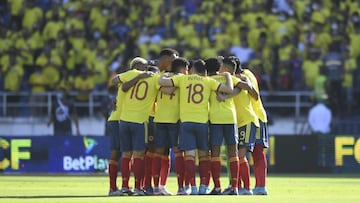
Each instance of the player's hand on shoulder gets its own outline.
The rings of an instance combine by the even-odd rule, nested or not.
[[[139,78],[146,78],[150,77],[154,75],[154,73],[150,71],[145,71],[147,72],[144,72],[140,74],[139,73]]]
[[[217,95],[217,97],[216,97],[218,101],[223,102],[221,101],[225,101],[226,97],[226,95],[222,93],[218,92],[216,93]]]

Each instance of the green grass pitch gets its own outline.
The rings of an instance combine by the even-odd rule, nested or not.
[[[0,203],[11,202],[89,202],[110,202],[133,203],[137,202],[142,203],[191,203],[195,202],[200,203],[213,203],[244,202],[248,203],[255,202],[264,202],[268,203],[289,202],[294,203],[298,202],[315,203],[329,202],[346,203],[360,202],[360,174],[345,175],[331,174],[322,175],[320,174],[288,174],[284,175],[274,174],[270,174],[267,180],[268,196],[163,196],[127,197],[108,197],[108,177],[105,175],[86,175],[82,176],[64,175],[3,175],[0,175]],[[171,192],[176,193],[176,176],[171,176],[168,180],[167,187]],[[227,178],[223,174],[222,183],[223,187],[227,187]],[[251,177],[251,184],[253,185],[255,177]],[[129,181],[133,185],[133,178]]]

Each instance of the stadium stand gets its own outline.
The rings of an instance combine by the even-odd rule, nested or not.
[[[255,74],[264,93],[264,102],[270,113],[282,116],[303,116],[319,94],[328,94],[329,102],[335,116],[352,121],[360,114],[360,8],[360,1],[356,0],[313,0],[293,1],[277,0],[211,1],[189,0],[154,0],[150,1],[134,0],[86,0],[82,1],[70,0],[5,0],[0,3],[0,117],[11,116],[16,117],[47,116],[57,89],[65,88],[73,94],[77,106],[87,107],[83,116],[101,115],[103,101],[107,96],[108,79],[116,72],[127,68],[129,60],[136,56],[141,56],[150,60],[154,60],[162,47],[171,47],[179,51],[180,55],[190,59],[205,58],[218,55],[234,55],[240,58],[244,66],[248,66]],[[34,113],[31,108],[44,108]],[[322,72],[327,82],[321,82]],[[289,115],[289,108],[293,114]]]

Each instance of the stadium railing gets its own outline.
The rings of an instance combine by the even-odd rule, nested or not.
[[[50,91],[42,93],[34,94],[27,92],[12,93],[8,92],[0,91],[0,107],[1,105],[0,113],[1,117],[6,117],[11,116],[12,109],[18,109],[21,111],[29,112],[33,108],[41,108],[46,109],[44,116],[49,116],[51,112],[53,98],[57,95],[55,91]],[[264,106],[267,110],[271,109],[274,111],[281,110],[285,111],[290,115],[296,118],[300,118],[303,109],[307,109],[306,112],[311,106],[310,97],[313,93],[310,91],[274,91],[270,92],[266,91],[262,91],[261,93]],[[108,93],[105,91],[94,91],[89,93],[89,97],[88,101],[82,102],[75,102],[75,107],[83,107],[88,109],[88,115],[93,116],[96,108],[105,108],[103,102],[104,98],[108,96]],[[16,96],[20,97],[18,102],[10,102],[9,99],[10,96]],[[30,97],[41,97],[44,99],[40,101],[35,99],[31,101]],[[72,91],[69,95],[74,96],[78,94],[76,91]],[[25,113],[19,115],[27,116],[27,114]]]

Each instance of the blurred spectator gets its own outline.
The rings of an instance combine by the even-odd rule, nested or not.
[[[94,88],[95,84],[94,79],[86,68],[86,66],[83,66],[81,71],[80,75],[79,75],[75,77],[74,86],[74,90],[78,92],[77,93],[75,99],[78,102],[88,102],[89,100],[89,95]],[[78,107],[78,112],[79,116],[89,115],[88,114],[88,108],[86,107]]]
[[[60,88],[60,89],[56,95],[56,97],[53,101],[51,113],[50,118],[46,126],[50,126],[54,122],[53,131],[54,136],[69,136],[73,135],[72,128],[72,122],[74,122],[76,129],[76,135],[80,135],[78,119],[78,115],[77,114],[76,109],[74,106],[73,100],[69,97],[68,93],[64,88]]]
[[[324,94],[324,97],[318,100],[317,101],[315,105],[310,109],[308,116],[308,121],[311,129],[313,133],[318,134],[327,134],[331,132],[331,128],[332,114],[331,110],[325,105],[326,96]]]
[[[329,98],[330,106],[334,114],[337,115],[340,113],[341,87],[344,75],[344,62],[342,54],[340,52],[338,43],[334,42],[329,45],[329,48],[327,54],[323,57],[325,72],[326,73],[329,85]]]
[[[26,28],[31,29],[34,24],[37,23],[43,24],[42,20],[44,13],[43,15],[43,10],[39,7],[36,4],[35,0],[26,0],[25,2],[26,8],[25,6],[23,15],[22,24],[22,28]]]
[[[18,52],[17,61],[21,62],[24,72],[21,90],[26,90],[35,64],[40,65],[46,75],[51,76],[49,90],[56,88],[59,81],[55,82],[63,69],[68,70],[67,76],[80,76],[83,62],[92,73],[100,73],[101,77],[95,80],[97,89],[104,90],[104,78],[111,73],[110,67],[120,66],[125,67],[129,59],[139,55],[152,60],[162,47],[170,47],[178,50],[185,57],[192,59],[220,54],[225,55],[233,54],[239,57],[242,63],[247,62],[253,65],[258,65],[260,73],[268,81],[274,81],[274,90],[284,89],[284,85],[275,85],[284,70],[289,71],[292,78],[293,90],[313,90],[314,82],[322,63],[320,59],[328,55],[330,43],[341,42],[340,53],[344,52],[345,48],[349,48],[350,58],[357,60],[360,55],[360,28],[359,1],[326,1],[322,0],[306,1],[281,0],[267,1],[258,0],[232,1],[227,2],[190,0],[174,1],[157,0],[151,1],[130,1],[120,0],[112,1],[94,0],[86,1],[64,0],[8,0],[0,2],[0,61],[7,57],[8,47],[16,47]],[[360,91],[360,74],[359,63],[353,73],[353,84],[346,82],[347,90],[353,87],[355,98]],[[52,66],[45,59],[46,51],[50,56],[50,61],[55,61],[57,66]],[[289,69],[277,70],[285,60],[288,64]],[[304,86],[298,81],[304,80]],[[354,102],[354,106],[358,107],[358,102]],[[67,80],[61,78],[62,83]]]
[[[302,67],[304,74],[305,88],[309,90],[311,90],[314,85],[314,81],[315,79],[319,74],[320,68],[323,64],[323,62],[324,61],[320,60],[320,49],[316,48],[310,48],[308,51],[308,55],[309,59],[305,60]]]
[[[238,58],[240,59],[241,63],[246,63],[250,61],[254,55],[254,50],[248,46],[248,43],[247,38],[243,38],[241,39],[240,40],[240,46],[232,46],[230,50],[231,54],[233,54]]]
[[[20,100],[20,96],[16,94],[19,92],[22,82],[22,78],[24,74],[23,64],[19,61],[17,61],[18,58],[16,54],[14,49],[13,48],[11,52],[8,56],[8,58],[1,58],[3,59],[1,65],[2,65],[1,74],[4,78],[4,90],[12,94],[7,97],[7,102],[10,103],[18,103]],[[14,108],[9,108],[8,113],[9,111],[8,115],[15,116],[17,116],[18,112],[18,108],[16,107]]]
[[[341,98],[344,98],[342,104],[346,109],[343,109],[346,111],[347,115],[351,115],[352,113],[352,107],[354,103],[354,90],[353,86],[354,82],[354,76],[355,71],[358,66],[355,58],[351,58],[350,56],[350,52],[349,48],[346,48],[344,52],[344,78],[342,84],[342,93],[343,93]]]
[[[292,80],[293,86],[293,90],[295,91],[299,91],[303,89],[303,76],[302,65],[303,61],[298,55],[297,49],[295,49],[294,46],[290,53],[289,66],[291,71],[293,82]]]
[[[313,94],[314,98],[313,97],[314,101],[319,101],[326,97],[327,99],[328,95],[328,92],[332,90],[330,89],[329,88],[328,79],[326,74],[325,72],[326,70],[324,66],[321,66],[320,68],[319,75],[315,78],[313,90],[314,90]]]
[[[47,99],[46,95],[45,95],[41,93],[45,93],[46,90],[48,85],[48,81],[52,78],[47,78],[45,74],[42,72],[41,67],[37,66],[35,66],[34,72],[30,75],[29,80],[29,84],[31,87],[30,104],[34,106],[32,107],[31,111],[31,115],[34,116],[43,116],[44,114],[44,108],[37,105],[41,105],[46,106],[46,99]]]

